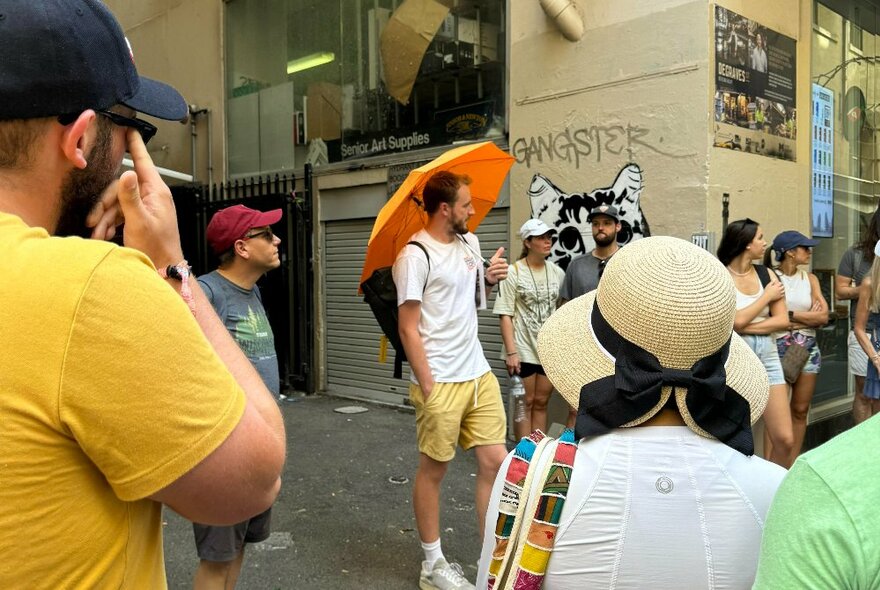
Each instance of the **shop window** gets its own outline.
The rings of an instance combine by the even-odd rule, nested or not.
[[[877,106],[880,101],[880,83],[878,67],[880,22],[875,5],[862,1],[825,0],[814,3],[814,21],[811,71],[814,90],[820,89],[829,97],[825,103],[813,104],[811,124],[813,149],[813,234],[822,237],[813,257],[813,270],[819,277],[835,319],[830,325],[819,331],[818,339],[824,357],[814,400],[814,420],[824,413],[844,411],[848,403],[844,398],[853,391],[847,365],[847,337],[852,327],[848,308],[856,302],[834,301],[831,295],[838,265],[845,251],[864,236],[868,222],[880,203],[880,177],[878,173],[878,127]],[[826,211],[817,203],[816,194],[826,189],[832,196],[832,202]]]
[[[226,6],[228,137],[229,171],[232,176],[301,167],[306,161],[321,164],[403,152],[466,140],[504,136],[505,130],[505,0],[231,0]]]

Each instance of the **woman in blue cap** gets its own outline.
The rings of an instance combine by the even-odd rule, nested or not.
[[[794,439],[790,463],[798,456],[803,444],[806,428],[806,422],[821,363],[821,355],[816,339],[816,329],[828,323],[828,305],[822,294],[818,279],[815,275],[800,268],[810,262],[813,247],[819,243],[794,230],[788,230],[777,235],[765,256],[765,266],[771,266],[771,252],[775,253],[775,259],[778,264],[777,273],[785,288],[785,297],[789,320],[788,330],[774,333],[780,360],[784,357],[786,350],[795,343],[807,349],[808,357],[799,375],[791,384],[791,393],[790,407]]]

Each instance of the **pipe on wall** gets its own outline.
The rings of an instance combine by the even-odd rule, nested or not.
[[[565,38],[572,42],[579,41],[583,35],[584,31],[584,26],[583,19],[573,2],[570,0],[539,0],[542,8],[549,18],[554,21],[556,25]]]

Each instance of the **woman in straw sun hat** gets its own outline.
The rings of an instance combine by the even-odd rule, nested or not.
[[[751,587],[756,567],[764,516],[785,470],[753,455],[752,424],[761,416],[768,399],[768,378],[759,359],[733,330],[737,299],[730,274],[712,255],[686,241],[668,237],[650,237],[631,243],[609,261],[598,289],[564,305],[546,321],[538,337],[539,357],[550,380],[570,405],[578,408],[575,436],[578,441],[567,495],[542,585],[546,590],[579,588],[728,589]],[[511,460],[508,456],[494,485],[487,522],[497,522],[502,494],[509,497],[509,485],[504,480]],[[487,525],[477,588],[486,588],[496,537]],[[532,459],[539,468],[551,459],[543,454]],[[535,479],[531,495],[542,485]]]

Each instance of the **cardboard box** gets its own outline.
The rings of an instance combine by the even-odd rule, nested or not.
[[[306,114],[307,126],[307,141],[318,138],[328,141],[341,138],[342,110],[342,88],[335,84],[323,82],[309,84],[307,91],[307,109]]]

